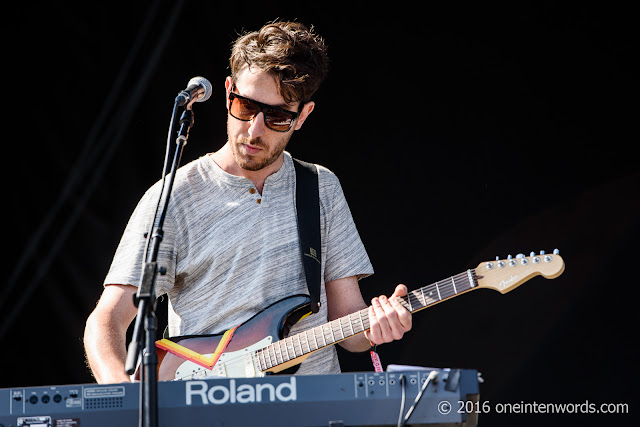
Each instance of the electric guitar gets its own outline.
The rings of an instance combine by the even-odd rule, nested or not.
[[[283,299],[271,305],[241,325],[222,334],[174,337],[157,341],[158,367],[158,379],[162,381],[173,380],[186,380],[211,376],[234,377],[259,377],[271,373],[277,373],[289,368],[295,368],[312,353],[369,330],[368,309],[364,309],[292,336],[287,336],[291,326],[310,313],[310,298],[306,295],[295,295]],[[413,313],[472,290],[482,288],[494,289],[504,294],[536,276],[540,275],[549,279],[558,277],[564,270],[564,262],[557,250],[552,254],[535,254],[479,263],[478,267],[410,292],[397,300],[408,310]],[[140,368],[134,378],[139,378]]]

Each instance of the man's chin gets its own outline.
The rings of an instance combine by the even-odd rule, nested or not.
[[[237,165],[244,170],[251,171],[258,171],[263,169],[274,161],[268,161],[271,159],[260,159],[255,156],[247,155],[239,153],[235,155],[235,160]]]
[[[260,149],[253,153],[247,151],[246,144],[241,139],[232,148],[233,153],[236,164],[242,169],[248,171],[259,171],[268,167],[277,161],[282,155],[286,146],[286,142],[280,145],[280,148],[273,151],[268,150],[265,144],[256,143],[252,144],[255,147]]]
[[[237,164],[244,170],[251,171],[259,171],[265,168],[267,165],[263,163],[247,162]]]

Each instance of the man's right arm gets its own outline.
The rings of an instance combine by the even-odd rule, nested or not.
[[[137,309],[133,303],[133,296],[137,291],[136,286],[126,285],[107,285],[96,307],[87,319],[84,336],[84,343],[87,360],[97,382],[102,384],[113,383],[130,382],[130,377],[125,372],[124,367],[126,359],[126,335],[128,327],[137,314]]]

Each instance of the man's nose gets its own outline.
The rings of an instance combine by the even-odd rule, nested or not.
[[[260,112],[250,120],[250,125],[248,131],[249,135],[253,138],[257,138],[261,136],[265,133],[264,113]]]

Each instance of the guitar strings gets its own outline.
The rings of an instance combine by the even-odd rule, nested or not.
[[[260,359],[261,354],[265,365],[263,369],[267,370],[306,354],[311,353],[363,332],[369,328],[370,324],[367,308],[311,329],[280,340],[254,352],[261,369],[263,363]],[[409,292],[405,297],[412,311],[417,311],[458,294],[456,285],[466,285],[469,279],[468,273],[464,272],[452,277]],[[223,362],[227,364],[244,363],[245,355],[239,355]],[[343,319],[349,319],[344,322],[348,324],[352,332],[347,338],[343,324]],[[309,332],[313,332],[313,338],[316,345],[313,350],[309,338]],[[438,299],[433,298],[428,301],[425,292],[432,296],[434,291],[438,294]],[[304,350],[302,335],[305,335],[304,341],[308,350]],[[336,332],[340,332],[343,337],[336,339]],[[318,331],[322,340],[322,346],[318,341]],[[296,347],[295,338],[298,340],[299,355]],[[351,316],[356,316],[355,323]],[[420,308],[413,310],[414,305]],[[326,332],[331,333],[330,338]],[[293,354],[292,358],[289,349]]]
[[[276,367],[297,358],[324,348],[368,330],[370,325],[368,313],[369,307],[324,324],[282,339],[253,352],[258,361],[258,368],[262,371],[267,371],[271,368]],[[418,311],[462,293],[466,292],[478,286],[475,268],[451,277],[408,292],[406,296],[401,297],[403,305],[412,312]],[[223,363],[230,364],[242,363],[247,354],[245,354],[233,357]],[[312,350],[309,336],[312,331],[316,348]],[[347,336],[343,325],[343,321],[349,326],[351,333]],[[297,337],[300,355],[297,354],[295,341]],[[308,350],[304,350],[302,335],[305,335],[304,341],[307,345]],[[336,339],[336,332],[340,332],[343,337]],[[317,331],[323,343],[319,344]],[[289,348],[295,357],[290,356]],[[261,354],[265,365],[259,358]],[[352,317],[358,315],[354,322]],[[278,361],[278,354],[282,361]],[[189,375],[182,378],[193,377]],[[330,336],[325,333],[329,332]]]
[[[359,311],[310,329],[282,339],[252,353],[258,361],[259,368],[266,370],[278,366],[294,359],[330,346],[338,342],[356,335],[369,329],[370,323],[368,313],[368,308]],[[423,309],[473,288],[476,284],[470,284],[468,271],[408,292],[406,296],[401,298],[408,305],[411,312],[415,312]],[[225,364],[243,364],[247,355],[243,354],[224,360]],[[313,332],[313,341],[316,345],[313,350],[309,336]],[[351,332],[348,336],[343,323],[348,325]],[[192,374],[176,379],[192,378]],[[306,344],[308,351],[303,348],[303,339]],[[474,279],[475,279],[475,270],[470,270]],[[296,337],[298,341],[297,348],[295,341]],[[261,355],[264,362],[259,360]],[[427,298],[432,297],[438,296],[438,298]],[[320,337],[322,344],[318,341]],[[293,352],[293,357],[289,354]]]
[[[286,338],[257,351],[258,356],[262,355],[265,361],[269,358],[266,369],[276,366],[301,356],[331,345],[365,331],[370,327],[368,308],[332,321],[326,324]],[[432,288],[438,290],[440,299],[427,303],[426,297],[420,298],[418,293],[426,288],[411,292],[405,297],[410,307],[410,311],[417,311],[412,308],[417,305],[421,310],[431,304],[450,297],[458,293],[455,288],[452,293],[449,288],[463,285],[468,279],[468,273],[462,273],[453,277],[426,287],[427,291]],[[309,331],[313,334],[314,341],[316,345],[314,350],[308,337]],[[322,339],[323,345],[318,344],[318,334]],[[303,349],[305,341],[308,350]],[[283,362],[277,359],[279,355]],[[305,337],[303,341],[302,337],[303,333]],[[293,358],[289,355],[293,352]],[[347,330],[345,324],[349,326]],[[298,342],[296,346],[296,337]],[[284,344],[284,352],[282,347]]]

